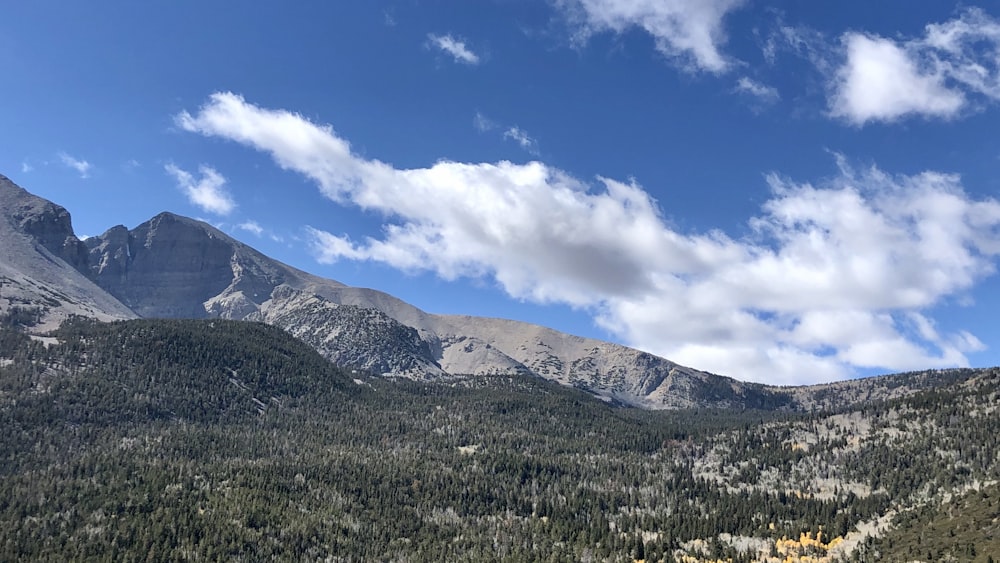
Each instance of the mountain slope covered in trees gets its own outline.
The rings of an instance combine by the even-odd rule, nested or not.
[[[0,329],[0,482],[0,560],[311,560],[488,561],[493,560],[648,561],[766,561],[786,557],[872,561],[901,558],[985,561],[996,540],[989,515],[960,514],[960,507],[994,510],[998,475],[997,370],[950,372],[950,384],[895,399],[808,414],[722,410],[643,411],[611,407],[579,391],[521,375],[459,377],[449,383],[393,382],[335,368],[309,346],[265,324],[217,320],[96,322],[79,319],[64,326],[48,346],[14,330]]]

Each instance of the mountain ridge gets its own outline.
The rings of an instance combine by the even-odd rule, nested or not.
[[[0,261],[0,313],[7,315],[15,308],[19,308],[31,321],[26,323],[41,332],[56,328],[67,318],[74,315],[90,316],[104,321],[136,318],[135,313],[100,288],[79,269],[88,263],[86,248],[73,232],[70,214],[66,209],[32,194],[15,184],[7,176],[0,175]]]
[[[648,408],[679,408],[696,406],[745,407],[748,384],[678,365],[666,359],[616,344],[566,334],[542,326],[506,319],[431,314],[378,290],[350,286],[302,272],[264,255],[209,225],[169,213],[162,213],[128,231],[128,252],[120,250],[122,234],[117,227],[89,241],[90,264],[117,266],[92,269],[96,283],[143,317],[250,319],[276,324],[308,342],[337,364],[387,375],[434,380],[450,376],[530,374],[588,391],[605,400]]]
[[[6,291],[8,310],[15,299],[44,308],[37,332],[53,329],[65,318],[77,314],[108,320],[131,318],[211,318],[258,320],[274,324],[307,341],[334,363],[383,375],[435,380],[451,376],[529,374],[584,389],[606,400],[653,408],[689,406],[697,403],[685,391],[708,376],[657,357],[611,343],[568,335],[544,327],[503,319],[433,315],[378,290],[354,287],[306,273],[268,257],[209,224],[165,211],[131,229],[117,224],[100,235],[80,241],[73,232],[70,214],[64,208],[33,195],[4,177],[3,192]],[[32,277],[44,291],[18,298],[12,293],[24,277],[11,270],[11,264],[48,263]],[[64,285],[79,286],[78,297],[56,301],[50,297]],[[739,403],[735,396],[719,406]],[[689,382],[675,381],[697,375]],[[91,306],[74,305],[79,300]]]
[[[110,321],[131,318],[212,318],[259,321],[277,326],[303,340],[337,365],[391,377],[446,381],[456,377],[500,375],[531,375],[580,389],[607,401],[651,410],[701,407],[811,410],[837,408],[837,393],[859,400],[908,392],[894,380],[836,383],[823,387],[784,388],[750,383],[676,364],[668,359],[614,343],[566,334],[544,326],[507,319],[428,313],[389,294],[374,289],[353,287],[308,273],[271,258],[209,224],[166,211],[130,229],[120,224],[82,242],[74,235],[68,210],[28,192],[0,175],[0,202],[4,216],[0,224],[0,279],[8,280],[0,290],[0,312],[9,315],[14,308],[37,311],[34,332],[41,334],[74,314]]]

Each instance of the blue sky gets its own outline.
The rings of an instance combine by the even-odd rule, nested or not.
[[[1000,256],[998,104],[1000,97],[1000,12],[991,3],[835,2],[766,3],[734,0],[543,0],[351,2],[41,2],[6,5],[0,30],[0,173],[71,210],[78,234],[95,236],[116,223],[132,227],[165,210],[206,220],[277,259],[340,282],[385,290],[430,312],[509,317],[639,347],[687,365],[744,379],[774,383],[806,383],[922,368],[1000,364],[1000,282],[995,272]]]

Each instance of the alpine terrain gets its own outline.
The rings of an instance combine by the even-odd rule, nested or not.
[[[694,407],[766,407],[789,401],[783,393],[675,364],[669,360],[620,345],[569,335],[535,325],[504,319],[433,315],[378,290],[348,286],[304,272],[267,257],[206,223],[164,212],[131,229],[119,225],[81,243],[73,233],[68,211],[29,193],[0,175],[0,199],[3,203],[0,242],[5,253],[2,274],[8,279],[3,309],[16,304],[38,315],[36,332],[48,331],[69,315],[76,314],[105,320],[133,318],[214,318],[261,321],[283,328],[338,365],[388,376],[431,380],[471,376],[528,374],[582,389],[606,400],[651,409]]]
[[[276,262],[206,223],[163,212],[131,230],[121,225],[82,242],[74,235],[68,211],[0,178],[0,493],[0,560],[564,561],[797,562],[874,561],[994,561],[1000,550],[1000,428],[997,369],[927,371],[793,388],[761,386],[699,371],[629,348],[510,320],[429,314],[380,291],[346,286]]]

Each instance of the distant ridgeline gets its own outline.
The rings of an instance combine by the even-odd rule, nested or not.
[[[434,315],[378,290],[350,286],[304,272],[271,258],[206,223],[165,211],[131,229],[118,224],[100,235],[80,240],[74,233],[68,210],[34,195],[0,175],[0,313],[10,325],[41,335],[58,327],[64,319],[79,316],[109,321],[138,318],[210,318],[259,321],[283,328],[341,367],[396,378],[452,383],[472,377],[531,375],[582,390],[611,403],[654,409],[701,407],[742,408],[793,408],[794,399],[781,391],[679,365],[667,359],[617,344],[574,336],[536,325],[510,320],[457,315]]]
[[[932,374],[901,375],[875,386],[875,398],[822,411],[826,399],[811,395],[817,410],[810,414],[733,410],[646,411],[613,407],[580,391],[525,374],[456,377],[445,382],[395,381],[338,369],[310,347],[272,325],[222,320],[135,320],[105,323],[73,318],[44,342],[8,327],[24,320],[7,318],[0,337],[0,560],[181,560],[634,561],[813,561],[986,560],[1000,551],[998,372],[992,369],[945,372],[934,385],[924,383]],[[865,387],[845,385],[825,390],[865,394]]]

